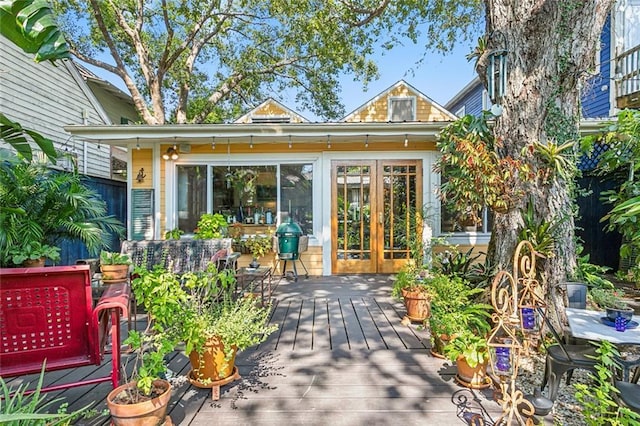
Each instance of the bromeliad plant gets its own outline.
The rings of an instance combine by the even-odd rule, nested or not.
[[[486,113],[480,117],[467,115],[450,124],[441,131],[436,144],[442,155],[437,161],[434,167],[435,172],[441,173],[442,181],[438,195],[445,207],[457,215],[457,220],[460,225],[477,225],[481,224],[480,213],[485,205],[498,212],[505,212],[514,208],[523,195],[522,182],[532,178],[528,167],[523,161],[509,157],[500,158],[496,151],[500,144],[486,123],[491,114]]]

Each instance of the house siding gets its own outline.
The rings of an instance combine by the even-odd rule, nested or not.
[[[463,107],[465,108],[465,114],[467,115],[480,116],[482,112],[482,95],[484,89],[482,85],[478,80],[478,83],[463,97],[458,101],[452,104],[447,104],[446,107],[451,111],[456,111]]]
[[[87,84],[95,96],[113,124],[121,124],[121,119],[125,118],[131,122],[139,122],[140,119],[131,100],[127,101],[119,98],[99,85],[89,80]]]
[[[104,124],[96,108],[87,97],[63,63],[52,64],[48,62],[35,63],[30,56],[24,53],[5,38],[0,35],[0,54],[2,61],[0,76],[0,109],[7,117],[18,122],[24,127],[38,132],[52,140],[58,150],[76,152],[79,170],[88,175],[109,178],[111,173],[110,158],[110,147],[80,140],[63,130],[63,126],[69,124]]]
[[[582,113],[584,118],[593,118],[608,117],[611,112],[610,104],[611,88],[613,83],[610,79],[611,71],[611,18],[609,17],[604,25],[600,40],[601,48],[599,58],[599,74],[588,81],[582,95]]]
[[[415,97],[416,121],[448,121],[452,118],[422,95],[404,84],[400,84],[382,93],[373,100],[349,115],[345,120],[348,122],[385,122],[389,120],[389,99],[395,97]]]

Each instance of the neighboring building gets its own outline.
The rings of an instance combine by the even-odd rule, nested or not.
[[[87,175],[111,179],[124,179],[122,172],[126,170],[126,152],[121,148],[114,149],[97,141],[87,141],[73,136],[64,130],[63,126],[67,124],[105,125],[122,122],[125,117],[128,122],[138,122],[131,98],[110,84],[98,78],[87,70],[68,60],[60,61],[54,65],[49,62],[35,63],[31,56],[0,35],[0,56],[2,60],[0,67],[0,110],[9,118],[20,123],[23,127],[35,131],[52,140],[56,148],[60,153],[69,155],[73,160],[62,158],[57,163],[62,169],[71,167],[70,161],[75,161],[80,172]]]
[[[589,72],[595,74],[582,89],[582,114],[585,119],[609,117],[614,116],[619,109],[628,108],[640,108],[640,0],[622,0],[617,3],[605,24],[601,36],[601,44],[597,54],[595,69]],[[479,78],[476,78],[445,104],[445,108],[460,116],[466,114],[479,115],[482,110],[489,110],[492,105],[486,90],[482,85]]]
[[[349,273],[395,273],[410,257],[409,237],[418,212],[428,205],[428,214],[438,215],[439,206],[434,190],[439,184],[439,176],[432,171],[437,154],[435,144],[437,132],[456,117],[403,80],[399,81],[370,100],[338,122],[326,123],[309,123],[306,119],[273,99],[269,99],[233,123],[207,125],[71,125],[64,128],[77,137],[128,148],[129,239],[161,239],[166,231],[178,228],[191,234],[201,214],[207,212],[221,212],[230,222],[242,221],[246,234],[263,233],[292,217],[310,237],[309,250],[302,257],[311,274],[322,275]],[[459,243],[487,244],[489,233],[474,232],[458,235]],[[427,216],[425,222],[437,236],[440,232],[439,221]]]

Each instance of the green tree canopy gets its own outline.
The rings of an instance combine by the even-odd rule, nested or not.
[[[185,0],[113,0],[101,1],[55,0],[54,4],[73,54],[83,61],[118,75],[129,89],[140,115],[147,124],[161,124],[170,119],[178,123],[219,121],[228,117],[240,107],[255,106],[270,94],[293,89],[300,104],[314,113],[329,119],[339,117],[344,113],[340,98],[340,80],[350,74],[365,84],[377,75],[377,66],[370,58],[377,46],[388,49],[402,40],[423,41],[431,48],[446,51],[452,49],[454,42],[471,36],[481,22],[482,1],[476,0],[401,0],[325,0],[321,1],[285,0]]]

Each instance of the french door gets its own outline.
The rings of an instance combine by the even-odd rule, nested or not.
[[[422,208],[422,160],[373,160],[369,161],[333,161],[331,169],[332,193],[331,220],[332,238],[332,274],[369,273],[394,273],[411,258],[411,241],[419,240],[422,227],[420,219]]]

